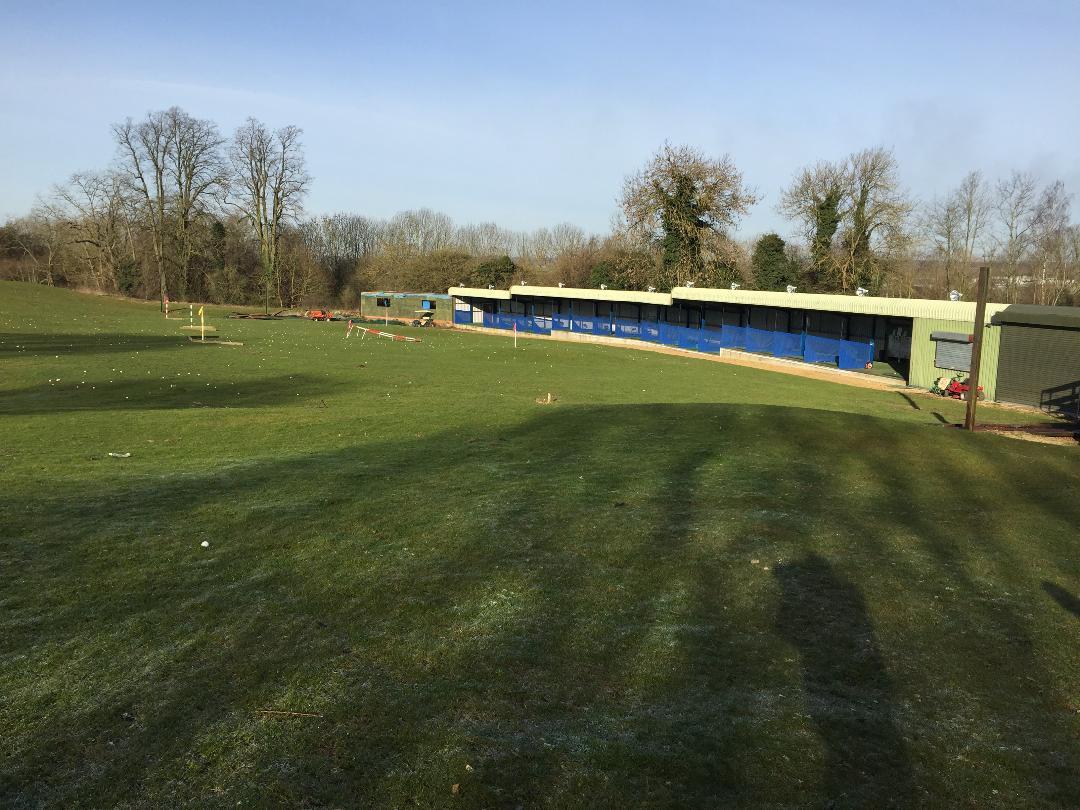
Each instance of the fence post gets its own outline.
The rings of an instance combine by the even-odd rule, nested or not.
[[[975,316],[974,331],[972,337],[972,356],[968,383],[969,387],[965,421],[965,428],[969,431],[974,431],[976,424],[976,411],[978,399],[978,389],[981,361],[981,354],[983,339],[985,314],[989,285],[989,267],[984,266],[979,268],[978,293]]]

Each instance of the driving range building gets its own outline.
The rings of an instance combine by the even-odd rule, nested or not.
[[[976,303],[950,301],[680,287],[664,293],[519,285],[503,290],[461,287],[450,288],[455,325],[465,328],[499,329],[585,340],[601,338],[645,341],[706,353],[736,350],[833,365],[842,369],[865,369],[876,363],[890,363],[909,385],[930,388],[936,380],[970,370]],[[997,399],[1003,333],[1007,360],[1003,368],[1005,401],[1040,406],[1061,412],[1075,406],[1080,374],[1070,363],[1080,357],[1080,311],[1067,307],[1020,307],[989,303],[986,308],[980,381],[988,400]],[[1023,358],[1049,348],[1058,358],[1036,373]]]

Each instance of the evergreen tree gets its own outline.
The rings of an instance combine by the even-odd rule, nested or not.
[[[703,218],[704,207],[699,199],[693,180],[685,174],[676,174],[673,192],[669,193],[657,189],[662,200],[661,223],[663,234],[661,242],[663,268],[677,277],[692,278],[700,274],[703,269],[701,230],[709,227],[709,223]]]
[[[593,288],[599,288],[603,285],[611,289],[619,289],[618,278],[619,275],[618,270],[610,260],[603,260],[592,267],[590,273],[590,283]]]
[[[716,271],[715,242],[727,238],[727,234],[757,200],[757,194],[743,184],[742,175],[727,156],[715,159],[687,146],[673,147],[666,143],[640,172],[626,179],[621,201],[629,237],[658,249],[661,266],[656,286],[664,288],[693,281],[699,284]]]
[[[751,260],[755,286],[762,290],[778,290],[784,288],[792,279],[791,267],[785,250],[786,246],[784,241],[777,233],[770,233],[761,237],[755,245]]]
[[[808,280],[813,287],[834,286],[833,280],[832,243],[841,221],[839,209],[843,194],[842,188],[835,186],[829,190],[816,204],[814,209],[815,221],[813,240],[811,246],[811,258],[808,276]]]
[[[513,276],[517,268],[512,259],[507,255],[502,255],[485,261],[476,266],[473,272],[473,277],[480,286],[491,285],[496,288],[502,288],[508,286],[512,282]]]

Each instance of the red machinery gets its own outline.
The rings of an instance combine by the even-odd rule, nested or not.
[[[954,379],[950,381],[948,385],[944,390],[944,394],[952,398],[960,400],[967,400],[971,389],[970,385]],[[984,399],[984,390],[982,386],[978,387],[978,399]]]

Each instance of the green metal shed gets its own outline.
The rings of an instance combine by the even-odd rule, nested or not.
[[[1044,410],[1080,419],[1080,308],[1013,305],[995,314],[991,320],[1000,329],[1000,345],[997,380],[997,398],[1002,401],[1038,407]]]

